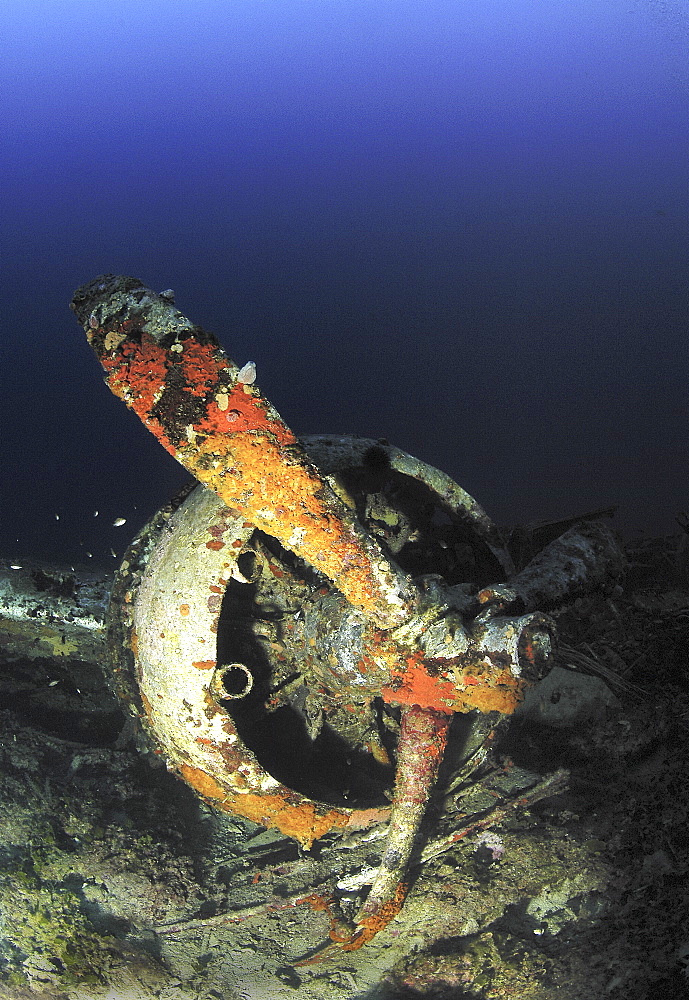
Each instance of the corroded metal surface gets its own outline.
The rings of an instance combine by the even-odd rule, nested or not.
[[[366,940],[372,938],[400,909],[407,890],[406,883],[399,881],[407,867],[430,793],[435,784],[446,746],[450,717],[445,713],[423,710],[418,705],[404,708],[401,717],[400,741],[411,748],[397,768],[389,833],[379,867],[370,891],[356,918],[357,933],[345,946],[352,951]]]
[[[198,793],[224,810],[238,813],[266,826],[275,826],[306,845],[335,827],[352,827],[369,820],[369,816],[315,802],[285,786],[266,771],[240,737],[231,715],[222,705],[229,692],[223,691],[220,699],[213,691],[218,663],[216,652],[218,626],[225,589],[238,570],[238,559],[256,528],[231,511],[209,490],[197,487],[170,518],[151,555],[134,598],[129,641],[135,649],[140,698],[145,724],[170,764]],[[253,684],[243,681],[242,692],[248,694]]]
[[[572,598],[598,587],[603,587],[615,581],[624,570],[626,559],[620,544],[611,528],[602,521],[595,520],[573,526],[539,552],[511,581],[511,585],[527,607],[550,606]]]
[[[199,486],[174,510],[162,511],[126,556],[113,593],[110,629],[120,688],[169,762],[200,794],[218,806],[283,831],[307,844],[332,829],[347,830],[386,819],[388,812],[382,790],[391,779],[390,766],[398,725],[393,716],[384,721],[394,734],[386,750],[383,739],[386,731],[373,702],[384,686],[383,699],[400,704],[407,698],[422,699],[427,676],[431,692],[435,681],[419,657],[406,691],[396,669],[400,646],[371,625],[322,578],[289,561],[287,552],[267,549],[251,523],[234,514],[212,492]],[[324,728],[342,739],[349,753],[365,753],[372,770],[382,770],[382,777],[360,779],[372,789],[365,806],[356,809],[321,801],[316,795],[304,795],[273,776],[242,737],[233,718],[231,702],[253,690],[253,682],[220,698],[212,692],[217,670],[238,657],[248,660],[232,672],[236,680],[244,669],[257,672],[254,713],[286,708],[300,717],[315,742]],[[473,658],[467,656],[471,641],[455,612],[455,646],[433,643],[434,629],[427,631],[428,651],[450,663],[449,653],[462,654],[454,673],[454,702],[469,711],[480,696],[485,710],[500,708],[518,685],[519,657],[515,637],[531,625],[533,616],[512,623],[512,669],[506,668],[500,684],[492,688],[495,705],[487,704],[489,686],[472,683],[490,647],[489,632],[499,626],[481,624],[474,640]],[[462,506],[454,512],[443,496],[435,500],[448,517],[442,531],[444,548],[438,546],[428,508],[434,496],[425,486],[421,504],[405,496],[406,527],[399,530],[415,537],[399,550],[402,561],[419,559],[419,546],[432,559],[457,547],[466,563],[451,570],[457,580],[483,561],[482,574],[494,569],[485,539],[477,536],[468,552]],[[364,479],[360,442],[354,441],[348,470],[339,456],[338,473]],[[251,643],[237,633],[238,605],[250,595]],[[328,448],[308,438],[307,447],[318,453],[324,473],[331,476]],[[392,475],[399,501],[407,477]],[[429,582],[434,608],[439,598],[438,584]],[[385,531],[392,531],[393,513],[384,513]],[[456,584],[457,601],[465,594],[466,584]],[[226,601],[225,624],[219,629],[224,597]],[[228,654],[218,657],[218,641]],[[376,513],[384,514],[380,497]],[[253,719],[254,730],[265,721]]]
[[[327,468],[332,475],[345,473],[357,464],[361,466],[374,448],[377,463],[428,486],[441,507],[452,513],[453,520],[463,523],[473,543],[481,538],[506,576],[515,572],[512,559],[497,528],[481,505],[444,472],[420,460],[388,442],[367,438],[331,435],[319,435],[307,437],[309,455],[319,468]]]
[[[352,604],[387,629],[407,620],[414,611],[418,595],[410,581],[357,524],[347,508],[307,458],[296,437],[253,382],[254,372],[248,375],[228,358],[213,335],[192,324],[164,297],[157,295],[134,278],[104,275],[77,290],[71,306],[84,327],[89,342],[106,371],[109,388],[132,408],[165,448],[201,482],[210,487],[225,502],[329,577]]]

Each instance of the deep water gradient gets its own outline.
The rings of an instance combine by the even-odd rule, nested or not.
[[[688,511],[689,406],[687,362],[689,15],[681,0],[571,0],[546,4],[515,0],[261,0],[41,1],[3,4],[0,74],[0,374],[1,436],[0,556],[114,566],[131,535],[186,477],[108,389],[68,305],[74,288],[102,272],[132,274],[158,290],[172,287],[185,314],[216,332],[235,361],[256,361],[259,385],[296,432],[342,432],[385,438],[449,473],[502,524],[573,514],[617,502],[617,525],[627,532],[671,532],[677,511]]]

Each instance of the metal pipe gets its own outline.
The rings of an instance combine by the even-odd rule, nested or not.
[[[515,576],[510,579],[510,586],[523,603],[524,607],[531,609],[549,607],[571,600],[584,593],[614,585],[625,569],[626,557],[614,533],[604,522],[597,520],[575,525],[545,547]]]

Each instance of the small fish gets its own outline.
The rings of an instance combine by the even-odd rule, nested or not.
[[[11,564],[9,568],[13,570],[20,570],[24,567],[23,566],[18,564]]]
[[[118,527],[123,525],[126,523],[126,519],[127,518],[119,517],[114,520],[113,525],[113,526]]]

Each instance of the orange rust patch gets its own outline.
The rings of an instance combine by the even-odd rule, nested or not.
[[[287,804],[281,796],[277,795],[264,796],[248,794],[238,797],[239,803],[235,798],[235,806],[242,806],[236,810],[246,817],[266,826],[277,826],[284,834],[309,846],[315,840],[336,828],[341,828],[347,825],[348,815],[336,809],[330,809],[324,814],[319,814],[315,804],[303,799],[302,804]]]
[[[207,344],[200,344],[192,338],[183,341],[184,348],[179,363],[184,377],[188,384],[184,390],[195,396],[203,398],[216,387],[219,376],[231,372],[229,365],[220,353]]]
[[[393,669],[390,686],[383,687],[381,693],[383,700],[389,703],[415,705],[432,708],[445,712],[452,708],[453,703],[456,699],[456,691],[454,685],[449,680],[431,676],[427,669],[422,653],[418,652],[405,658],[406,662],[406,670],[402,671]]]
[[[294,449],[288,447],[296,441],[283,423],[262,409],[257,399],[247,397],[247,405],[253,406],[251,422],[236,430],[235,425],[216,427],[214,421],[204,418],[193,427],[200,437],[195,443],[180,445],[177,457],[198,479],[218,494],[227,505],[241,507],[250,514],[252,524],[279,539],[335,582],[348,599],[386,627],[406,616],[400,609],[390,622],[391,609],[387,594],[381,593],[381,580],[370,556],[363,551],[361,540],[347,523],[351,514]],[[297,546],[289,541],[296,535],[300,538]]]
[[[225,811],[240,815],[266,827],[277,827],[284,834],[298,841],[307,848],[317,839],[334,829],[347,826],[349,814],[333,808],[323,813],[318,812],[316,803],[305,800],[295,803],[287,802],[287,796],[295,794],[285,789],[284,795],[276,794],[238,793],[227,789],[210,775],[198,768],[183,764],[178,768],[183,778],[202,796],[213,801],[217,806]]]
[[[113,392],[125,399],[138,415],[149,414],[159,395],[161,383],[164,382],[167,371],[168,353],[150,335],[142,333],[140,343],[128,340],[120,341],[113,352],[101,360],[111,373],[109,383]],[[121,333],[128,338],[129,332],[126,322],[119,327]],[[110,344],[115,347],[111,339]]]
[[[505,670],[492,677],[490,683],[481,683],[477,686],[459,693],[467,707],[461,710],[466,711],[476,708],[483,712],[499,711],[503,714],[512,714],[523,699],[526,685],[523,681],[513,676],[509,670]]]
[[[465,672],[453,671],[451,661],[447,664],[450,677],[432,676],[420,651],[404,658],[407,669],[400,669],[400,663],[392,667],[390,683],[382,688],[381,695],[386,702],[396,704],[416,705],[436,709],[442,712],[467,712],[477,709],[483,712],[499,711],[503,714],[512,714],[523,698],[526,685],[523,680],[514,677],[508,668],[497,672],[493,666],[487,666],[484,671],[476,664]]]
[[[222,410],[215,400],[208,408],[205,416],[196,426],[197,432],[213,436],[230,432],[233,437],[237,434],[256,431],[267,432],[275,442],[281,445],[294,445],[297,439],[268,402],[261,397],[257,389],[237,383],[227,395]]]
[[[201,795],[206,798],[214,800],[221,800],[225,799],[227,794],[225,788],[218,782],[204,771],[185,764],[180,765],[180,772],[183,778]]]
[[[181,615],[187,617],[190,613],[190,606],[187,604],[181,604],[179,607],[179,611]]]
[[[341,937],[336,930],[331,930],[330,935],[333,941],[341,945],[343,951],[353,951],[358,949],[368,942],[394,918],[401,911],[408,888],[407,883],[398,883],[394,898],[382,906],[374,913],[364,917],[360,922],[356,931],[348,938]]]
[[[115,338],[110,340],[111,349],[105,353],[96,352],[107,374],[106,381],[113,393],[127,403],[171,454],[176,456],[176,448],[171,442],[159,420],[150,415],[165,382],[168,365],[168,353],[150,335],[142,333],[140,341]],[[128,338],[135,325],[135,319],[125,321],[112,331]]]
[[[211,550],[218,551],[225,547],[225,543],[217,538],[206,543],[206,548]]]
[[[200,670],[204,670],[213,669],[216,665],[216,660],[214,659],[207,660],[193,661],[192,666]]]

